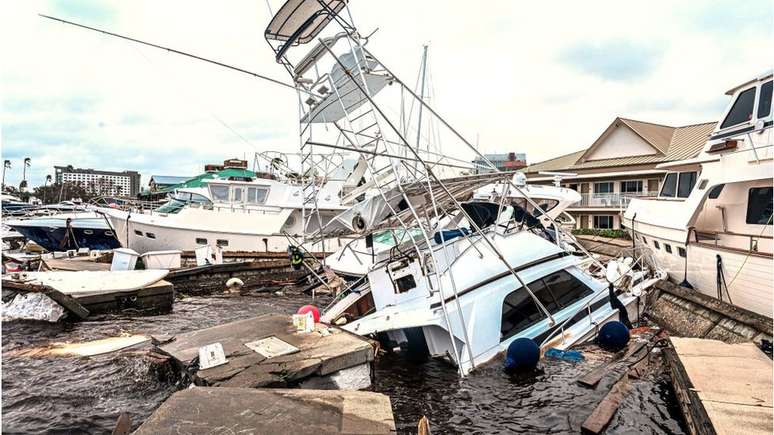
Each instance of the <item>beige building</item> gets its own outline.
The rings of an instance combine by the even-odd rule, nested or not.
[[[582,200],[566,210],[575,220],[575,228],[620,229],[620,215],[626,208],[631,198],[636,197],[658,196],[667,170],[656,169],[656,164],[695,157],[702,149],[716,122],[677,127],[655,124],[618,117],[612,122],[595,142],[585,149],[526,167],[523,171],[530,183],[547,184],[559,182],[562,186],[572,188],[581,194]],[[683,177],[687,179],[691,176],[687,174]]]

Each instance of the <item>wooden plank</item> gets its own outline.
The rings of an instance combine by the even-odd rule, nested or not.
[[[592,388],[596,387],[600,380],[613,371],[617,363],[624,361],[625,362],[631,359],[633,355],[637,355],[644,347],[648,345],[649,341],[641,341],[633,344],[631,342],[627,347],[627,351],[624,353],[619,352],[614,359],[605,364],[590,371],[577,380],[577,383],[585,387]]]
[[[42,260],[45,265],[52,270],[73,271],[109,271],[111,266],[109,263],[100,263],[88,260],[83,260],[49,259],[46,260]]]
[[[599,434],[608,424],[627,394],[631,391],[631,387],[628,382],[627,376],[622,376],[620,380],[615,384],[609,392],[597,406],[593,411],[591,415],[586,419],[582,425],[582,433]]]

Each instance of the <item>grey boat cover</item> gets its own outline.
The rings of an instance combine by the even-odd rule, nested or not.
[[[295,42],[305,44],[317,36],[335,16],[327,13],[321,3],[326,5],[337,14],[346,6],[347,0],[288,0],[274,16],[265,31],[265,38],[273,40],[286,41],[303,25],[309,20],[314,20],[299,36]]]

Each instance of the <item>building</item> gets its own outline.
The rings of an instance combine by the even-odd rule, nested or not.
[[[178,184],[182,183],[194,177],[188,176],[174,176],[152,175],[150,178],[148,186],[151,193],[157,192]]]
[[[516,171],[527,166],[526,159],[526,154],[522,153],[508,152],[510,153],[498,154],[484,154],[484,157],[488,160],[500,171]],[[488,166],[483,159],[477,158],[472,162],[477,166],[476,173],[485,173],[492,171],[483,167]]]
[[[575,190],[581,194],[582,200],[566,210],[575,220],[575,228],[620,229],[620,215],[626,208],[631,198],[638,197],[659,196],[667,170],[655,168],[657,164],[691,158],[698,155],[715,126],[715,122],[675,127],[617,117],[605,130],[597,140],[585,149],[526,167],[523,171],[530,183],[543,184],[556,183]]]
[[[89,192],[96,195],[135,196],[140,192],[140,174],[135,171],[123,171],[119,172],[88,169],[75,168],[71,166],[55,166],[55,179],[56,183],[71,183],[78,184]]]

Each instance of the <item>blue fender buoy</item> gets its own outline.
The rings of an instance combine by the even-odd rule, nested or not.
[[[612,321],[603,325],[598,334],[597,341],[600,346],[601,347],[607,350],[616,351],[620,350],[625,346],[626,346],[630,338],[630,334],[628,329],[622,322],[616,321]]]
[[[533,339],[521,337],[515,340],[510,344],[508,348],[504,365],[505,369],[509,371],[523,371],[532,370],[536,367],[540,357],[540,349]]]

